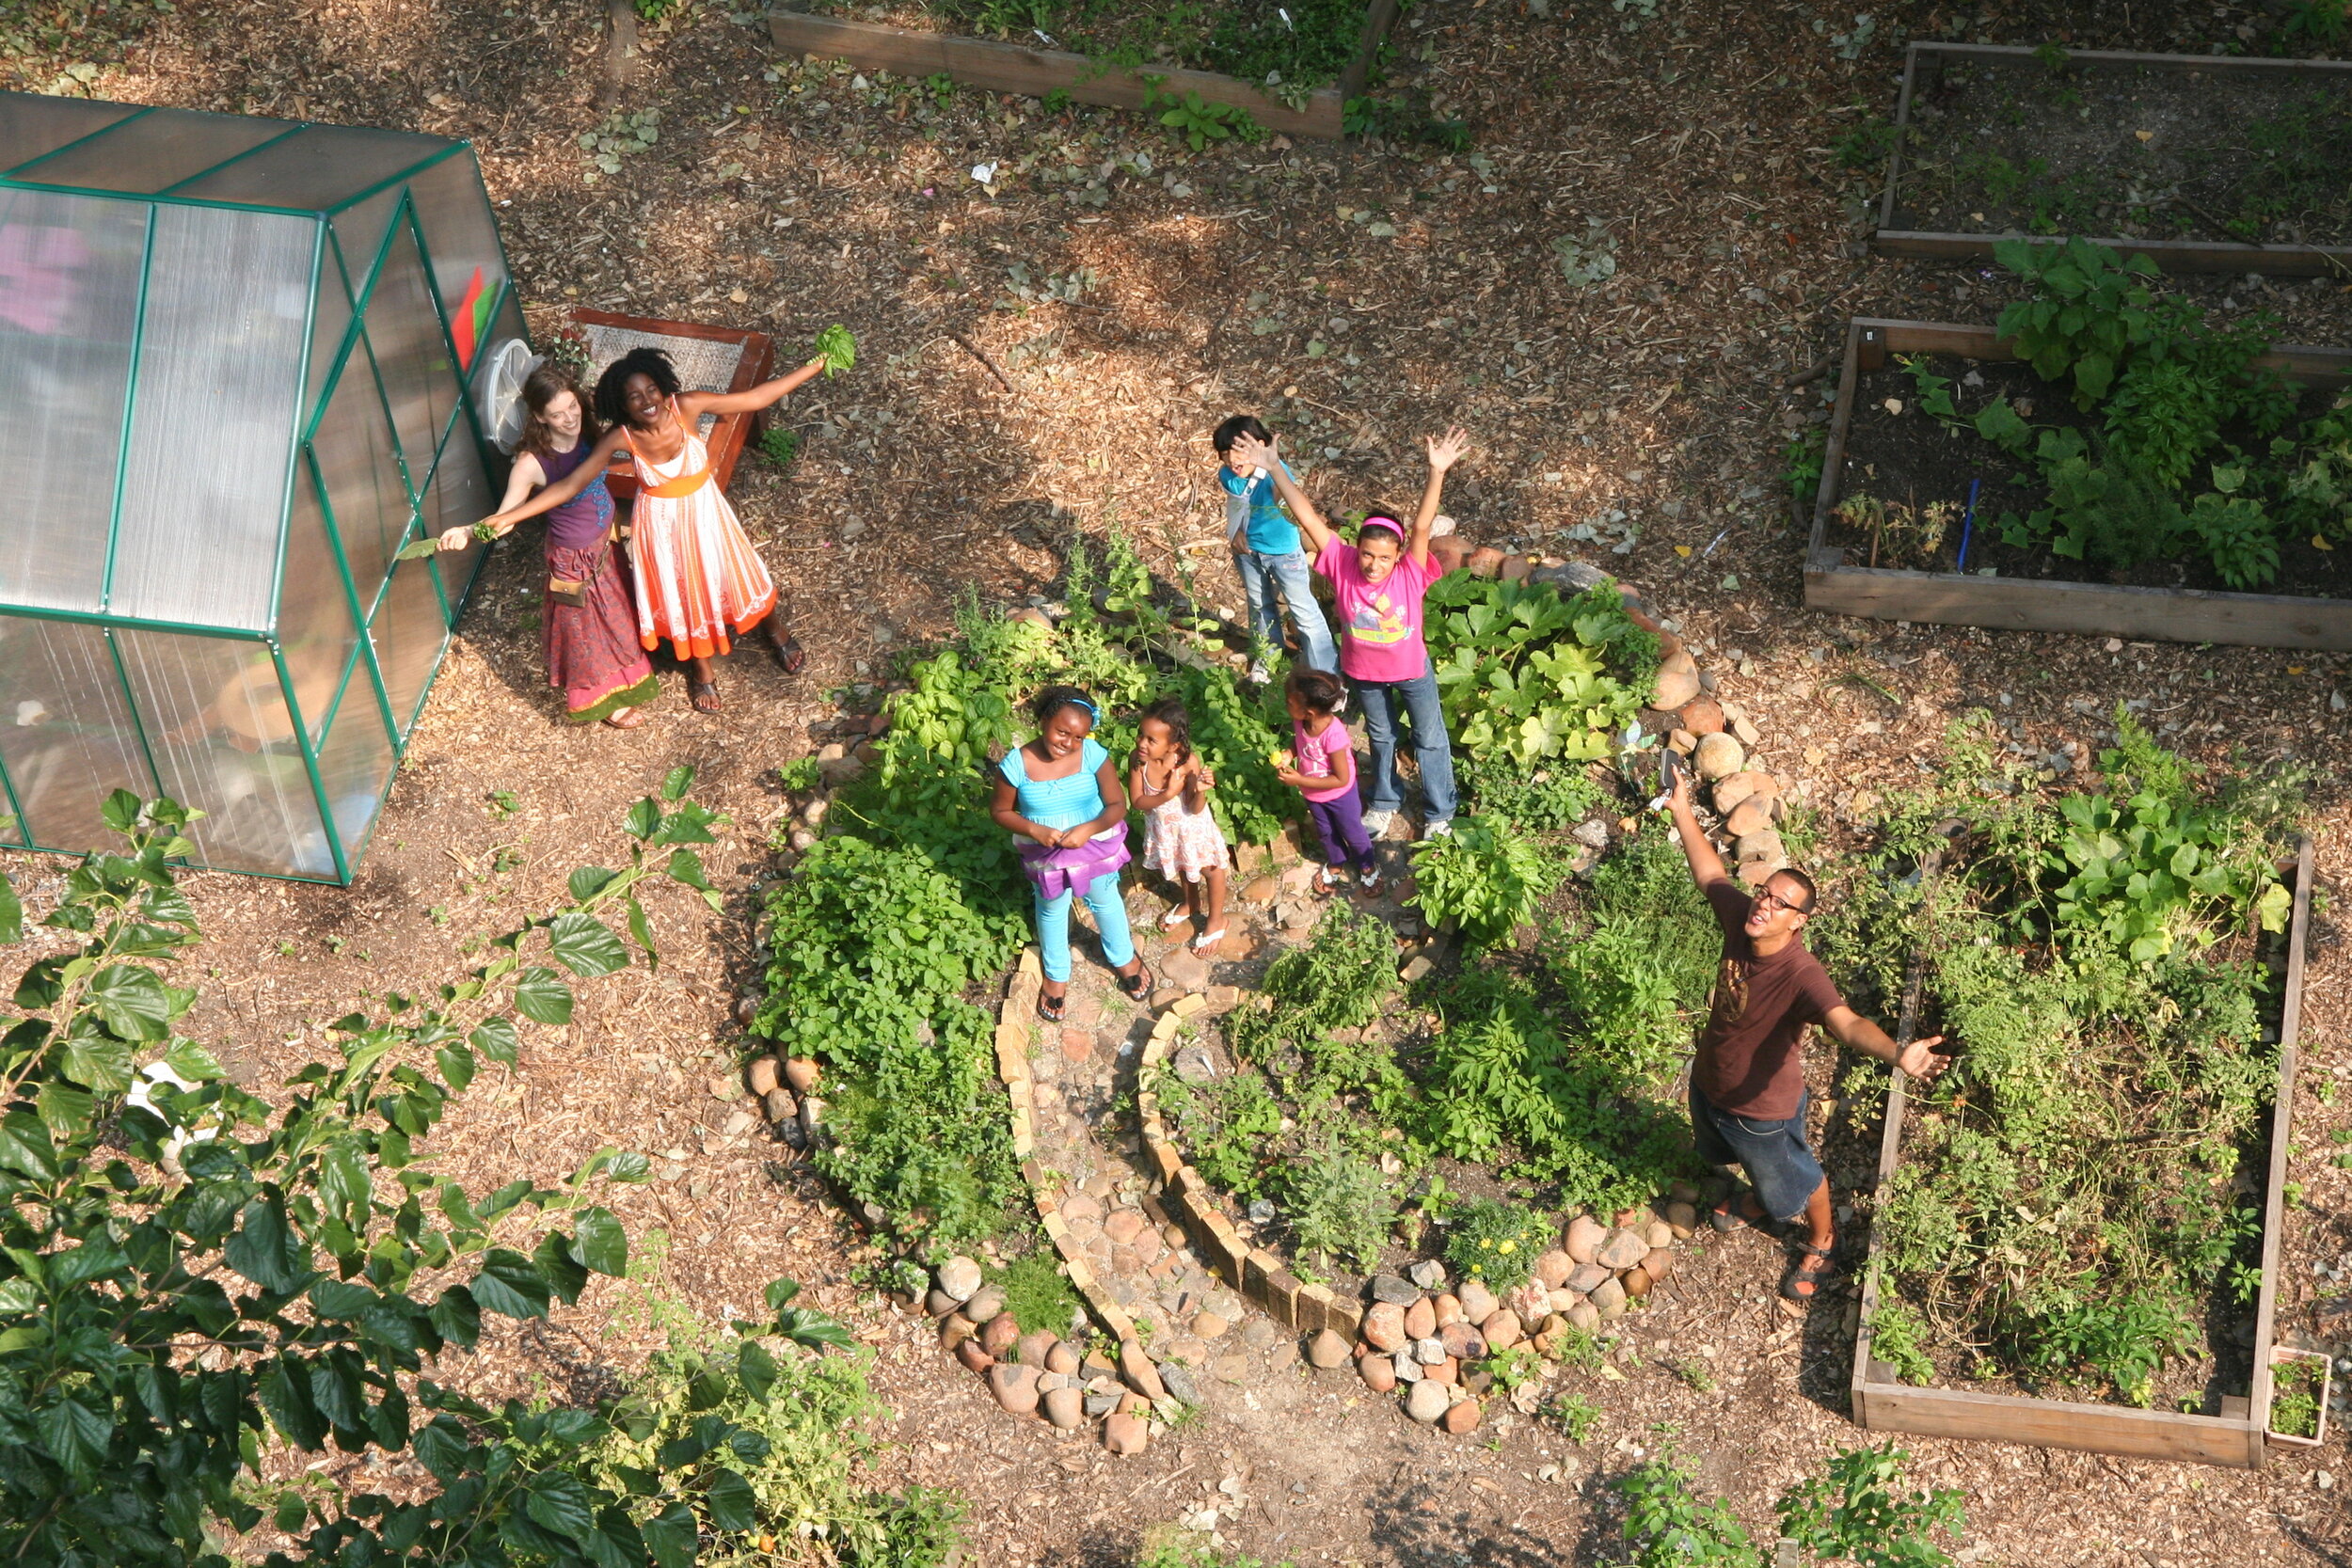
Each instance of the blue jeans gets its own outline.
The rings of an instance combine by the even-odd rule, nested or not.
[[[1085,901],[1096,923],[1104,959],[1115,969],[1123,967],[1136,957],[1119,876],[1114,872],[1096,877],[1085,894]],[[1036,922],[1045,979],[1065,984],[1072,974],[1070,934],[1073,896],[1069,891],[1050,901],[1033,890]]]
[[[1427,822],[1449,822],[1455,814],[1456,791],[1447,736],[1434,673],[1426,668],[1419,677],[1404,682],[1370,682],[1348,678],[1363,715],[1371,753],[1365,810],[1395,811],[1403,805],[1403,785],[1396,768],[1396,705],[1401,703],[1411,730]]]
[[[1310,557],[1302,550],[1281,555],[1268,555],[1244,549],[1233,552],[1235,564],[1242,580],[1252,631],[1278,654],[1284,645],[1280,610],[1286,606],[1298,633],[1301,661],[1309,667],[1328,672],[1337,670],[1335,644],[1312,590]]]
[[[1821,1167],[1804,1141],[1809,1088],[1802,1092],[1795,1116],[1784,1120],[1759,1121],[1726,1113],[1712,1105],[1693,1081],[1688,1093],[1697,1153],[1711,1165],[1740,1164],[1744,1170],[1765,1213],[1779,1222],[1803,1218],[1810,1199],[1825,1179]]]

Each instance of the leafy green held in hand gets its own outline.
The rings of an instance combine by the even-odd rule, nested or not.
[[[825,377],[829,378],[853,368],[856,361],[856,348],[854,337],[846,326],[836,324],[824,329],[818,335],[814,346],[814,356],[823,361]]]

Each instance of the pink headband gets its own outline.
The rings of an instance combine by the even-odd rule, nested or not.
[[[1370,515],[1363,519],[1360,529],[1381,528],[1394,533],[1401,541],[1406,534],[1402,526],[1396,519],[1379,515]]]

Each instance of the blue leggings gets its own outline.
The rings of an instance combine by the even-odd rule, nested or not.
[[[1115,871],[1096,877],[1083,896],[1098,928],[1104,958],[1114,969],[1122,968],[1136,957],[1119,877]],[[1073,896],[1068,891],[1050,901],[1033,889],[1036,921],[1045,979],[1065,984],[1072,974],[1070,934]]]

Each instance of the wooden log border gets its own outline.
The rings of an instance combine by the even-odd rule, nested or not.
[[[1127,109],[1141,108],[1153,89],[1146,75],[1160,78],[1159,91],[1179,98],[1194,92],[1205,103],[1243,109],[1269,132],[1338,140],[1343,136],[1344,103],[1362,93],[1381,46],[1401,12],[1400,0],[1372,0],[1357,50],[1336,87],[1316,89],[1302,110],[1271,96],[1255,84],[1223,74],[1181,68],[1120,70],[1073,53],[948,33],[922,31],[783,9],[768,12],[770,34],[779,48],[814,57],[845,59],[856,67],[917,78],[943,73],[969,86],[1037,98],[1060,90],[1075,101]]]
[[[2067,236],[2006,236],[1894,229],[1904,138],[1925,56],[1983,61],[2033,59],[2036,52],[2026,47],[1915,41],[1908,45],[1877,229],[1868,244],[1879,254],[1942,260],[1987,260],[1998,239],[2012,237],[2057,244]],[[2266,276],[2333,276],[2352,278],[2352,245],[2263,245],[2223,241],[2105,238],[2095,241],[2126,255],[2144,255],[2166,273],[2257,273]],[[2352,62],[2317,61],[2070,50],[2069,63],[2122,65],[2243,77],[2305,75],[2352,83]]]
[[[1866,1430],[1952,1438],[1988,1439],[2112,1454],[2260,1469],[2265,1458],[2287,1152],[2291,1131],[2310,900],[2313,877],[2313,844],[2306,836],[2294,864],[2295,889],[2280,1031],[2280,1057],[2271,1125],[2260,1291],[2249,1394],[2221,1398],[2222,1415],[2207,1416],[1912,1386],[1899,1382],[1892,1367],[1870,1356],[1872,1319],[1878,1301],[1880,1236],[1872,1227],[1850,1386],[1853,1419]],[[1899,1166],[1907,1077],[1897,1068],[1892,1074],[1877,1175],[1882,1187]]]
[[[1805,605],[1810,610],[1880,619],[2122,637],[2129,639],[2352,652],[2352,599],[2138,587],[1848,565],[1844,549],[1825,545],[1827,528],[1839,496],[1860,373],[1883,368],[1890,353],[1942,353],[1994,362],[2019,357],[1988,327],[1857,317],[1850,325],[1804,569]],[[2257,360],[2306,384],[2352,384],[2352,350],[2281,346]]]

